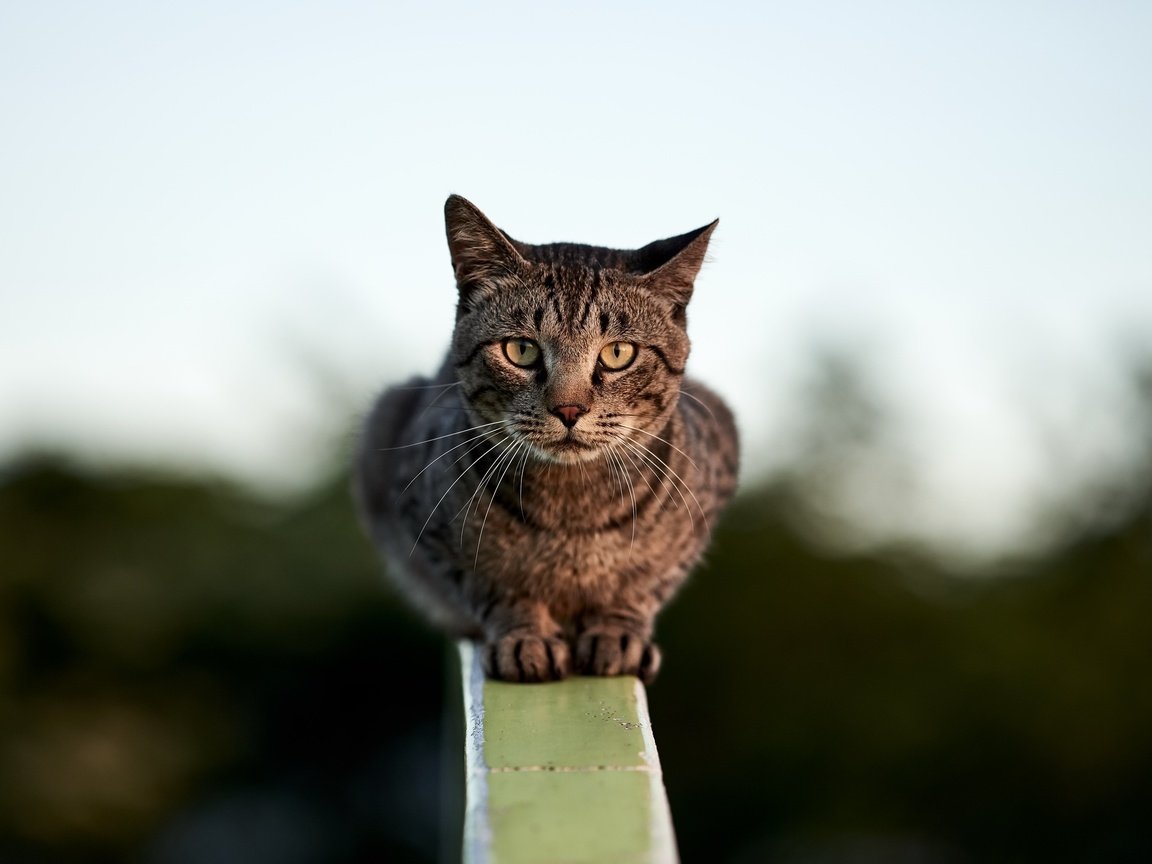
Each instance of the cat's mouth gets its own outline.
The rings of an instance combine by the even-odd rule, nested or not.
[[[589,444],[584,443],[570,436],[552,445],[553,450],[559,452],[568,452],[594,450],[596,448]]]
[[[573,463],[587,460],[595,456],[599,448],[592,444],[579,440],[570,429],[565,436],[558,439],[537,444],[537,448],[545,458],[562,463]]]

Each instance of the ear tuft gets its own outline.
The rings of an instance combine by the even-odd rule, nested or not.
[[[514,272],[525,262],[513,245],[514,241],[498,228],[471,202],[459,195],[450,195],[445,204],[445,219],[447,238],[457,283],[461,290]]]
[[[710,238],[718,223],[718,219],[704,226],[679,236],[653,242],[633,253],[637,269],[644,274],[644,280],[652,291],[666,297],[681,309],[686,306],[691,297],[695,279],[704,262]]]

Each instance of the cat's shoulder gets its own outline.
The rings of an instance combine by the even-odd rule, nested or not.
[[[721,501],[726,501],[736,487],[739,471],[740,438],[734,415],[723,399],[706,385],[690,379],[682,381],[679,409],[685,428],[686,449],[692,453],[698,467],[702,467],[711,479],[711,488]]]
[[[686,377],[681,383],[680,392],[681,396],[680,405],[684,416],[690,420],[698,419],[704,420],[706,425],[711,425],[736,435],[736,425],[734,415],[722,397],[700,381]]]
[[[391,446],[395,443],[392,439],[399,430],[400,422],[410,417],[422,399],[423,393],[435,383],[427,376],[414,376],[406,381],[387,387],[376,398],[365,420],[365,436],[371,438],[373,446],[384,447]]]

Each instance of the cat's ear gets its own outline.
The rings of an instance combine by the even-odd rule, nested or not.
[[[695,278],[704,262],[710,237],[718,223],[718,219],[705,226],[678,236],[653,242],[633,252],[637,271],[643,274],[643,282],[655,293],[665,297],[682,310],[691,297]]]
[[[445,204],[445,218],[447,238],[457,283],[461,291],[469,290],[488,281],[515,273],[526,262],[517,250],[512,239],[498,228],[472,203],[457,195],[450,195]]]

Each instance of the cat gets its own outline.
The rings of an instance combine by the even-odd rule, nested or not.
[[[506,681],[537,682],[561,679],[570,674],[633,675],[651,683],[662,661],[652,637],[655,618],[703,554],[716,519],[736,487],[739,443],[732,414],[717,395],[683,375],[689,351],[685,311],[717,221],[685,234],[627,251],[569,243],[531,245],[512,239],[466,199],[452,195],[445,204],[447,238],[458,291],[455,328],[447,356],[435,379],[417,378],[383,392],[365,420],[356,459],[354,487],[363,525],[381,552],[389,575],[430,620],[451,635],[477,640],[486,675]]]

